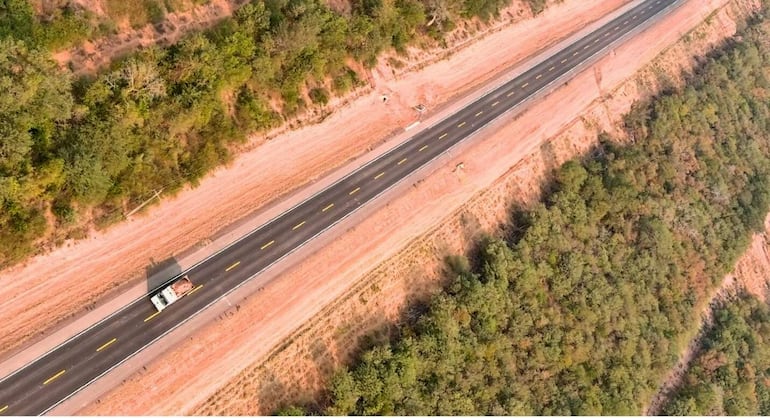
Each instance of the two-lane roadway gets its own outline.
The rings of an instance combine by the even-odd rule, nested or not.
[[[460,111],[425,130],[235,242],[228,247],[187,271],[195,286],[193,292],[157,315],[147,296],[135,301],[0,381],[0,414],[21,415],[43,414],[234,289],[284,256],[329,228],[453,146],[557,80],[563,81],[572,69],[591,58],[606,51],[607,47],[643,23],[663,13],[665,9],[681,0],[648,0],[562,50],[519,76],[473,102]]]

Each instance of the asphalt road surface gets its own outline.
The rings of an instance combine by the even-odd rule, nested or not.
[[[31,363],[0,381],[0,414],[17,415],[31,415],[44,414],[67,398],[223,296],[291,251],[321,233],[419,168],[588,59],[600,53],[607,46],[662,11],[678,0],[648,0],[517,77],[482,97],[455,114],[430,127],[242,238],[187,272],[195,286],[192,292],[158,315],[147,296],[135,301]]]

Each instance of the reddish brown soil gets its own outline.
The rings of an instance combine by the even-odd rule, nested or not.
[[[543,180],[557,164],[590,148],[597,129],[618,131],[618,119],[637,98],[649,95],[657,89],[663,68],[687,68],[692,65],[692,54],[701,53],[730,33],[730,14],[724,11],[675,47],[668,48],[728,0],[691,1],[654,28],[626,44],[522,115],[462,152],[446,158],[443,167],[306,259],[238,308],[238,312],[210,325],[151,364],[81,413],[92,414],[264,414],[287,402],[312,402],[336,366],[347,359],[364,336],[397,321],[405,304],[431,295],[440,285],[443,255],[464,252],[479,233],[495,230],[507,217],[511,203],[536,200]],[[433,81],[439,89],[443,64],[459,69],[458,61],[472,66],[477,56],[494,57],[515,51],[510,33],[516,26],[493,35],[445,61],[393,82],[396,86],[411,86],[415,89],[390,88],[396,94],[411,97],[435,97],[416,87]],[[666,54],[630,82],[622,83],[664,50]],[[416,83],[421,74],[430,74],[429,82]],[[418,102],[402,98],[399,108]],[[465,164],[462,170],[453,169],[460,160]],[[395,118],[402,126],[411,119]],[[323,125],[339,120],[335,116]]]

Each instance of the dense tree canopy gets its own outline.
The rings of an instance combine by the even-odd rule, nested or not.
[[[324,412],[331,414],[472,415],[494,414],[563,415],[637,415],[650,399],[676,359],[709,293],[747,246],[752,231],[761,231],[770,203],[770,100],[768,25],[758,25],[748,29],[741,40],[707,61],[682,90],[660,96],[649,105],[637,106],[626,121],[633,144],[620,145],[605,137],[590,160],[568,162],[557,171],[552,192],[541,204],[523,216],[522,235],[507,242],[493,237],[482,243],[477,267],[460,272],[445,291],[434,298],[426,314],[413,324],[403,326],[394,342],[365,351],[358,362],[335,377]]]
[[[680,386],[662,411],[666,415],[751,415],[765,416],[770,415],[770,344],[770,308],[764,303],[751,296],[743,294],[735,300],[730,300],[723,306],[717,307],[713,314],[714,322],[704,335],[700,352],[691,364]]]

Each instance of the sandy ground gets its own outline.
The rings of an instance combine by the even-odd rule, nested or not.
[[[0,342],[0,350],[6,358],[22,346],[50,334],[54,326],[96,308],[96,302],[133,284],[141,284],[146,276],[144,269],[151,263],[176,255],[185,248],[202,248],[203,254],[214,249],[210,243],[216,232],[302,185],[316,181],[322,173],[344,164],[384,141],[387,135],[414,121],[418,114],[410,107],[423,102],[432,112],[451,98],[468,91],[496,73],[623,4],[625,0],[582,0],[562,3],[541,16],[490,34],[481,42],[471,45],[447,59],[417,72],[396,77],[386,64],[370,75],[375,89],[365,90],[322,123],[291,132],[261,144],[237,158],[231,166],[217,171],[202,181],[199,187],[165,200],[162,205],[104,232],[95,232],[86,240],[74,242],[0,273],[0,332],[4,337]],[[385,107],[380,101],[380,91],[389,91],[391,99]],[[177,257],[182,268],[193,261]]]
[[[658,26],[623,46],[547,98],[533,105],[525,114],[472,141],[473,145],[446,157],[446,164],[400,197],[379,208],[360,224],[349,228],[337,239],[307,258],[226,315],[152,363],[80,413],[91,414],[249,414],[268,413],[285,402],[311,402],[335,366],[350,357],[355,346],[369,338],[382,338],[388,325],[400,319],[405,301],[415,301],[435,291],[441,279],[441,256],[464,251],[477,234],[497,228],[506,219],[511,203],[537,198],[542,178],[562,161],[589,149],[597,128],[618,131],[618,116],[627,110],[636,98],[654,92],[662,68],[687,67],[691,54],[701,52],[728,33],[730,25],[719,16],[709,22],[716,35],[691,36],[670,51],[679,53],[646,69],[639,81],[623,82],[727,1],[695,1],[689,2]],[[496,48],[505,49],[511,42],[502,37]],[[464,161],[464,170],[452,170],[458,161]],[[545,140],[561,133],[560,139],[550,142]],[[215,395],[207,397],[217,386],[223,386]],[[295,324],[308,323],[298,331]],[[406,251],[391,257],[408,244]],[[376,266],[369,275],[362,274]]]

